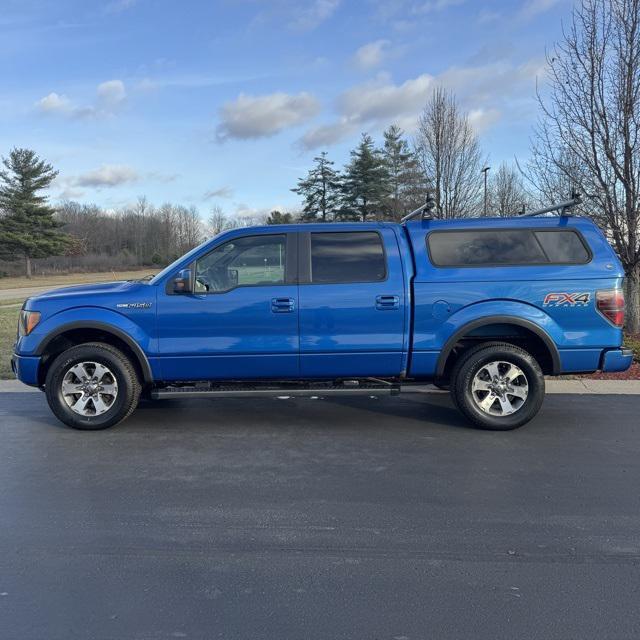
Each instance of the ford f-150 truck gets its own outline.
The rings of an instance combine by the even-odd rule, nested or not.
[[[508,431],[535,417],[544,398],[545,376],[583,372],[627,370],[632,360],[631,351],[621,348],[624,317],[623,269],[601,230],[586,218],[563,215],[552,217],[487,218],[446,221],[423,219],[397,223],[298,224],[237,229],[225,232],[188,253],[150,279],[63,288],[27,299],[22,310],[12,366],[20,381],[43,389],[52,411],[63,422],[78,429],[100,429],[119,423],[133,412],[142,393],[153,399],[199,397],[281,395],[395,394],[409,386],[430,381],[449,389],[454,403],[475,426]]]

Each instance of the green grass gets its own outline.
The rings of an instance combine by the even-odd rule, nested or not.
[[[4,305],[0,307],[0,379],[15,378],[11,370],[10,361],[16,336],[18,318],[20,310],[20,305],[12,306]]]

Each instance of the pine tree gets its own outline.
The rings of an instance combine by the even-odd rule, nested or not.
[[[274,225],[289,224],[293,222],[293,215],[288,212],[281,212],[277,210],[272,210],[266,220],[266,225]]]
[[[389,195],[387,199],[385,213],[392,219],[396,221],[400,220],[402,216],[424,203],[426,196],[426,184],[419,168],[418,159],[407,143],[402,128],[392,124],[384,133],[384,143],[383,154],[388,173]]]
[[[345,167],[342,188],[343,196],[340,217],[347,219],[357,219],[363,221],[382,216],[384,209],[384,203],[389,194],[389,173],[383,155],[380,150],[376,149],[372,138],[367,134],[362,134],[361,142],[356,149],[352,150],[350,163]]]
[[[24,258],[26,277],[31,278],[31,259],[62,254],[70,243],[67,235],[58,230],[63,225],[54,218],[55,210],[47,204],[47,198],[39,193],[50,186],[57,174],[51,165],[39,159],[34,151],[27,149],[13,148],[7,158],[2,159],[5,169],[0,171],[0,256],[6,259]]]
[[[307,177],[299,180],[297,187],[291,190],[303,197],[304,205],[301,220],[306,221],[317,221],[326,222],[329,218],[333,220],[340,196],[340,176],[333,168],[334,162],[327,159],[327,153],[323,152],[318,156],[314,158],[315,166],[308,172]]]

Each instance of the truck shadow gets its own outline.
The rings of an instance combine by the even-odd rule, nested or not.
[[[209,428],[222,422],[227,426],[237,426],[245,429],[253,426],[283,428],[297,425],[316,430],[370,429],[410,427],[415,430],[417,422],[425,428],[434,427],[457,428],[475,430],[452,405],[448,394],[422,394],[416,393],[395,397],[377,397],[257,398],[247,399],[227,398],[184,400],[141,401],[137,411],[120,427],[135,423],[141,426],[146,423],[150,427],[157,425],[179,424],[183,427],[198,428]]]
[[[374,397],[260,398],[245,399],[227,398],[182,400],[178,399],[156,401],[142,400],[137,409],[128,419],[116,427],[118,432],[139,430],[165,432],[173,430],[206,431],[241,430],[246,433],[270,430],[274,432],[304,429],[315,432],[368,431],[402,429],[474,429],[452,405],[448,394],[431,394],[411,393],[395,397]],[[47,406],[44,394],[0,393],[0,426],[53,428],[62,431],[73,431],[56,419]],[[108,429],[92,433],[114,433]]]

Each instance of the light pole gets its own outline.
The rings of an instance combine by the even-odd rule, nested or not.
[[[487,207],[488,203],[487,198],[487,174],[491,167],[489,166],[485,166],[481,171],[484,175],[484,212],[483,214],[485,218],[487,215]]]

